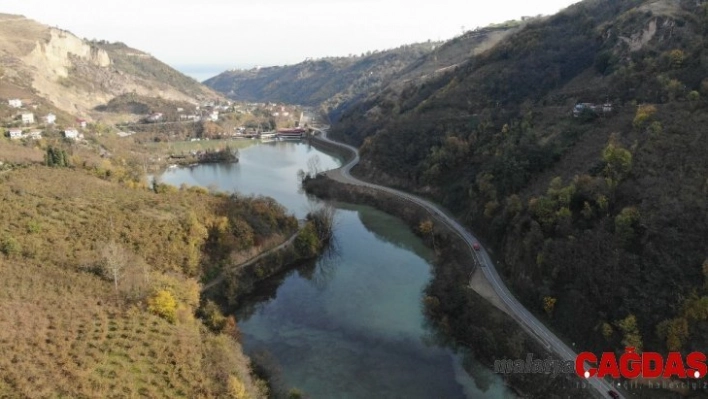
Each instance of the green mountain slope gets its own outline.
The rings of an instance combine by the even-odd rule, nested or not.
[[[494,247],[504,275],[523,302],[571,340],[594,350],[635,345],[657,350],[705,348],[708,312],[706,282],[708,275],[708,163],[705,156],[708,144],[702,129],[706,119],[708,89],[705,34],[708,28],[708,6],[692,1],[587,0],[546,19],[534,21],[459,67],[428,80],[410,82],[397,93],[385,91],[350,108],[334,127],[332,134],[361,146],[363,167],[357,172],[377,181],[400,186],[434,198],[450,208]],[[599,103],[595,111],[588,108],[573,117],[575,103]],[[454,326],[458,335],[470,333],[464,325]]]

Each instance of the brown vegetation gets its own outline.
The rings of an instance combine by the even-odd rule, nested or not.
[[[4,172],[0,177],[0,255],[0,350],[4,355],[0,362],[0,396],[48,397],[53,395],[99,397],[260,397],[265,389],[251,380],[249,364],[234,339],[239,329],[233,320],[211,333],[194,316],[200,300],[196,278],[226,265],[234,255],[294,230],[297,221],[270,199],[217,195],[195,188],[149,190],[143,186],[111,181],[118,175],[130,175],[125,168],[108,163],[105,170],[27,166]]]

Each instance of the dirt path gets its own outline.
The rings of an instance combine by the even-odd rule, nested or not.
[[[218,276],[209,282],[203,285],[200,292],[204,293],[206,291],[221,283],[224,279],[227,272],[240,269],[250,265],[270,254],[284,248],[289,245],[292,244],[297,236],[304,227],[304,223],[301,223],[297,231],[285,241],[277,246],[270,249],[248,260],[237,265],[225,268]]]

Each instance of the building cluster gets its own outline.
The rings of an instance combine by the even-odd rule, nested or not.
[[[587,103],[578,103],[574,106],[573,111],[573,116],[577,118],[578,117],[585,112],[588,112],[596,114],[606,113],[610,113],[613,111],[613,107],[611,103],[607,102],[603,104]]]
[[[38,119],[33,111],[38,109],[37,104],[29,104],[21,99],[14,98],[6,100],[9,108],[18,110],[13,122],[6,125],[8,137],[13,140],[27,139],[38,140],[42,138],[44,132],[37,126],[38,120],[45,125],[45,127],[51,126],[56,124],[57,116],[51,112],[44,115]],[[72,127],[63,131],[64,137],[76,140],[84,137],[76,128]],[[79,128],[84,129],[88,126],[86,120],[81,119],[77,119],[76,124]],[[17,127],[18,121],[21,126]]]

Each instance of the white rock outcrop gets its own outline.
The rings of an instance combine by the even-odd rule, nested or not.
[[[67,77],[69,69],[73,66],[71,56],[78,57],[91,64],[100,67],[107,67],[111,65],[111,61],[106,51],[88,44],[83,40],[68,32],[52,28],[50,31],[50,38],[48,42],[37,42],[36,47],[24,60],[28,65],[42,65],[48,67],[48,73],[57,77]]]

